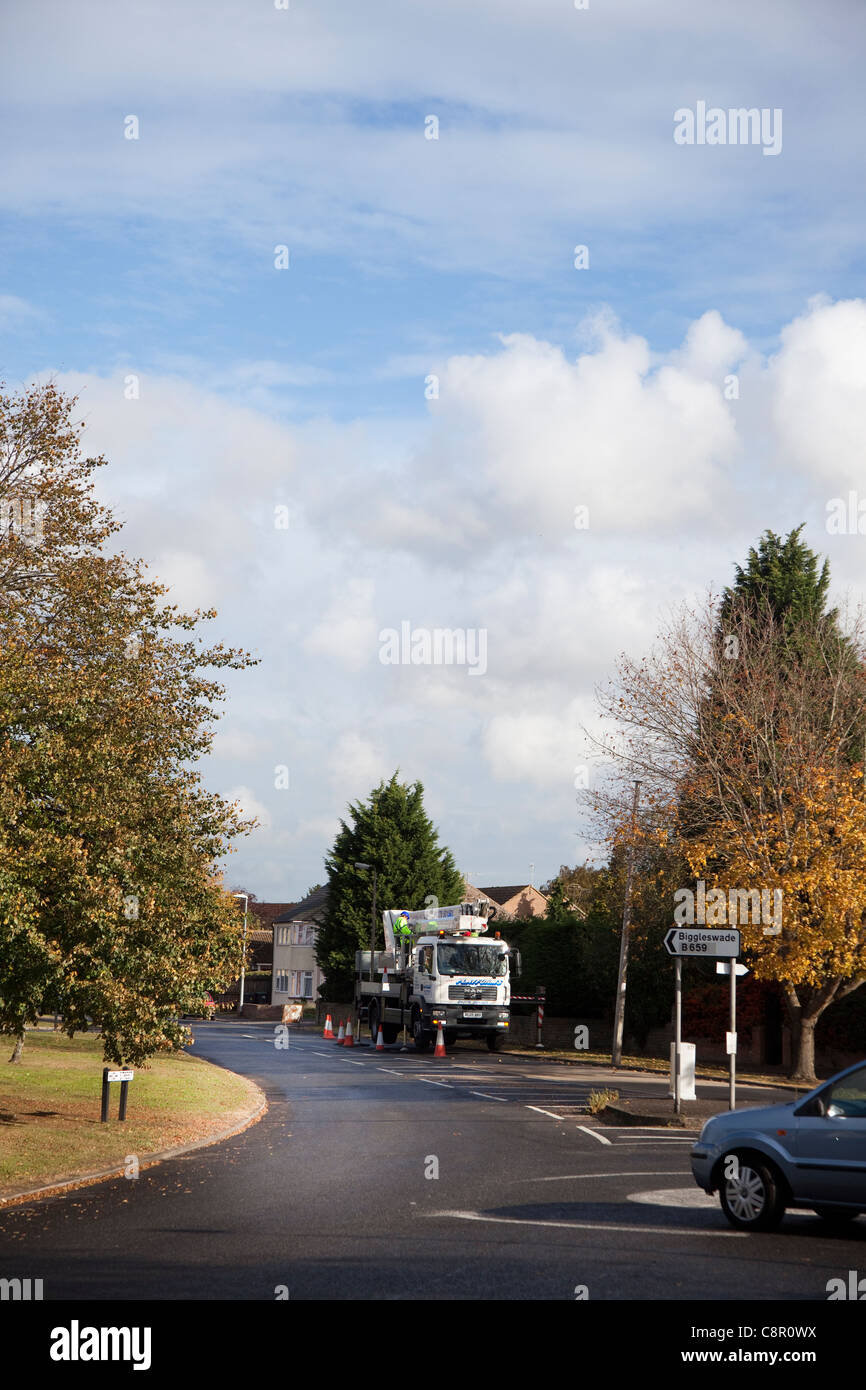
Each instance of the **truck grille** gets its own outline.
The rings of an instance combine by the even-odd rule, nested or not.
[[[495,1001],[497,994],[496,985],[474,987],[453,985],[448,988],[448,1001],[460,1000]]]

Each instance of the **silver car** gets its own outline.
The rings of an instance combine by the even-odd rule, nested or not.
[[[788,1207],[809,1207],[830,1224],[843,1224],[866,1212],[866,1062],[860,1062],[833,1077],[799,1100],[785,1104],[727,1112],[707,1120],[691,1153],[691,1164],[696,1183],[708,1193],[718,1191],[723,1212],[732,1226],[746,1231],[766,1231],[778,1227]]]

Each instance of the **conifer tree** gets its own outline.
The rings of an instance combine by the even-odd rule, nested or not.
[[[369,949],[371,939],[373,872],[354,868],[355,862],[367,863],[376,868],[377,892],[376,950],[384,949],[381,913],[388,908],[419,910],[435,901],[442,905],[461,902],[465,886],[450,851],[439,846],[438,833],[424,810],[422,783],[402,784],[396,772],[387,783],[381,782],[366,801],[349,804],[350,824],[343,819],[333,847],[325,861],[328,874],[328,905],[317,943],[317,960],[325,972],[328,998],[338,1003],[352,998],[355,951]]]

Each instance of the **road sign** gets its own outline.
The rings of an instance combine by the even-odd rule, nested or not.
[[[731,963],[727,961],[717,960],[716,965],[716,973],[720,975],[730,975],[731,969]],[[735,975],[739,977],[749,973],[748,967],[738,962],[734,962]]]
[[[740,954],[740,932],[735,930],[694,929],[671,927],[665,938],[665,945],[668,952],[675,957],[716,957],[733,958]]]
[[[110,1083],[120,1081],[119,1121],[124,1121],[126,1116],[128,1089],[129,1083],[134,1077],[134,1071],[130,1069],[111,1069],[103,1067],[102,1083],[101,1122],[107,1122],[108,1118],[110,1089]]]

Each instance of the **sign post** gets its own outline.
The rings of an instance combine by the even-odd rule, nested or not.
[[[724,958],[733,962],[740,952],[740,932],[732,929],[695,929],[672,927],[665,936],[665,948],[675,959],[675,1038],[674,1061],[674,1112],[679,1116],[681,1109],[680,1055],[681,1051],[682,971],[682,960],[683,956],[703,958]],[[731,1035],[734,1040],[734,1051],[730,1052],[730,1092],[734,1109],[736,1028],[735,1009],[735,987],[736,969],[731,969]]]
[[[681,1042],[682,982],[682,959],[678,954],[675,960],[675,1045],[674,1068],[674,1110],[676,1115],[681,1114],[681,1089],[680,1066]]]
[[[109,1117],[109,1105],[110,1083],[117,1081],[121,1082],[119,1110],[118,1119],[125,1122],[126,1117],[128,1086],[129,1081],[134,1078],[134,1071],[130,1069],[113,1070],[107,1067],[103,1069],[101,1107],[101,1122],[107,1122]]]
[[[729,1095],[730,1109],[734,1111],[736,1103],[736,1062],[737,1042],[736,1019],[736,977],[748,973],[748,968],[735,961],[725,962],[719,960],[716,964],[716,974],[730,974],[730,1027],[726,1041],[726,1048],[729,1058]]]
[[[737,1046],[736,1023],[736,983],[737,973],[735,968],[730,968],[730,1035],[728,1040],[729,1064],[729,1107],[733,1112],[736,1102],[736,1050]]]

